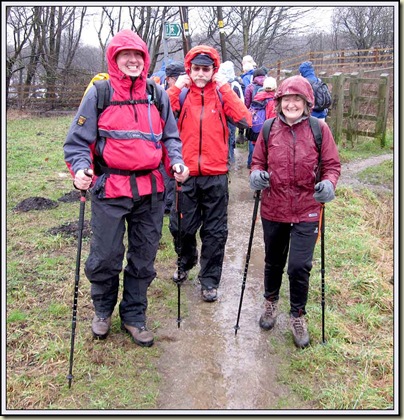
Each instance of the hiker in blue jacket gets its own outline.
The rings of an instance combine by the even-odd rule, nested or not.
[[[308,62],[304,62],[300,65],[299,70],[300,74],[304,77],[310,82],[312,83],[321,80],[316,76],[313,65],[310,61],[306,61]],[[311,115],[313,116],[320,119],[325,120],[326,117],[328,113],[328,109],[327,108],[321,111],[316,111],[312,108]]]

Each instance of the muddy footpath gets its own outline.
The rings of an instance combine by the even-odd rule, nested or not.
[[[258,323],[263,307],[263,241],[260,217],[256,220],[251,255],[248,268],[237,335],[235,330],[241,293],[254,207],[254,194],[248,183],[248,170],[246,166],[246,153],[236,149],[236,164],[230,176],[230,190],[228,236],[221,283],[218,293],[218,301],[211,303],[203,302],[200,296],[200,286],[197,280],[197,267],[190,272],[190,278],[181,288],[182,295],[186,296],[188,304],[181,312],[182,321],[179,329],[175,320],[167,320],[160,333],[163,352],[158,368],[162,380],[158,402],[158,410],[267,410],[280,408],[297,409],[311,409],[307,402],[303,402],[286,386],[278,382],[278,369],[287,362],[289,352],[298,351],[294,347],[288,324],[288,313],[280,313],[274,330],[270,332],[260,330]],[[275,338],[278,347],[285,349],[283,353],[276,352],[270,342]]]

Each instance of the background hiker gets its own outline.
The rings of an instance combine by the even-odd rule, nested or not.
[[[240,76],[241,81],[241,85],[243,89],[243,95],[245,95],[245,90],[247,86],[251,83],[253,79],[252,75],[254,70],[257,66],[254,60],[251,55],[245,55],[242,60],[242,69],[243,73]],[[237,144],[244,144],[247,139],[244,130],[240,129],[236,141]]]
[[[239,98],[244,102],[244,97],[242,88],[236,77],[234,69],[234,65],[231,61],[227,61],[220,64],[218,73],[223,74],[226,78],[228,82]],[[236,125],[229,121],[227,121],[229,132],[229,161],[230,165],[235,164],[235,159],[234,150],[236,146],[236,135],[235,137],[236,129]]]
[[[165,201],[164,214],[168,215],[170,213],[171,207],[174,201],[175,189],[175,180],[172,176],[168,175],[163,164],[161,170],[164,178],[165,190],[164,203]],[[180,74],[185,74],[185,70],[183,62],[177,61],[173,61],[167,65],[165,72],[165,81],[164,85],[166,90],[175,84],[177,79]]]
[[[182,204],[183,214],[181,230],[181,240],[182,248],[180,269],[174,273],[173,280],[177,282],[186,281],[189,271],[198,263],[198,255],[196,234],[199,229],[202,243],[200,255],[200,270],[198,276],[201,285],[202,299],[209,302],[217,300],[217,290],[221,279],[222,267],[227,237],[228,179],[228,128],[226,122],[226,117],[231,119],[237,126],[247,128],[251,123],[251,116],[243,103],[232,89],[225,76],[218,73],[220,62],[218,51],[210,46],[201,45],[193,48],[188,52],[185,58],[186,75],[180,76],[174,86],[167,91],[169,95],[174,114],[178,116],[178,125],[183,146],[184,161],[189,168],[190,176],[182,185]],[[178,227],[177,218],[174,207],[170,217],[170,230],[173,236],[176,250],[178,254]]]
[[[316,76],[313,65],[310,61],[302,63],[299,67],[300,74],[308,80],[314,89],[313,83],[317,82],[321,82],[321,79]],[[328,114],[328,107],[324,108],[320,105],[316,99],[316,92],[314,92],[315,103],[313,108],[311,111],[311,115],[320,119],[324,120]],[[331,94],[328,92],[329,96]],[[331,95],[330,98],[331,101]]]
[[[255,190],[262,190],[261,215],[265,247],[264,292],[264,309],[259,322],[261,329],[270,330],[275,324],[280,290],[284,268],[288,259],[287,273],[289,277],[290,303],[290,320],[295,346],[303,348],[309,344],[309,336],[305,319],[310,274],[314,249],[318,235],[321,202],[330,202],[334,197],[334,192],[340,173],[340,162],[337,148],[330,130],[326,123],[319,121],[322,135],[320,172],[317,184],[315,175],[318,171],[319,161],[319,154],[308,118],[314,103],[313,91],[309,82],[300,75],[285,79],[278,88],[275,94],[275,104],[277,116],[273,123],[267,144],[261,131],[254,150],[250,178],[250,187]],[[315,185],[322,191],[315,193]]]
[[[252,156],[257,138],[265,120],[276,116],[274,100],[274,95],[277,84],[276,79],[269,77],[264,78],[262,86],[258,83],[262,81],[263,75],[257,77],[257,84],[250,84],[248,88],[254,89],[253,98],[249,106],[249,110],[252,115],[252,127],[246,130],[246,134],[249,142],[248,156],[247,161],[247,168],[251,168]]]
[[[126,227],[128,240],[127,261],[123,276],[123,293],[119,308],[122,329],[126,330],[139,346],[152,346],[154,339],[153,333],[146,328],[147,290],[156,275],[154,263],[162,231],[164,182],[159,168],[164,149],[167,153],[175,178],[182,183],[187,178],[188,169],[184,164],[181,153],[182,148],[176,123],[167,94],[161,86],[157,85],[159,108],[147,100],[146,77],[151,62],[146,44],[139,36],[130,30],[123,30],[112,37],[106,52],[112,97],[111,105],[104,110],[98,118],[96,87],[92,87],[85,96],[72,123],[64,144],[65,159],[74,176],[74,185],[81,190],[91,189],[91,221],[92,235],[89,255],[85,265],[85,273],[91,284],[91,296],[95,311],[92,323],[92,331],[95,338],[105,339],[109,333],[112,314],[118,298],[119,279],[125,252],[123,241]],[[94,177],[85,176],[85,168],[94,168]]]

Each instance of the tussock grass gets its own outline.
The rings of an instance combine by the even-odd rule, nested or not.
[[[72,117],[58,118],[25,118],[9,120],[7,130],[7,248],[6,331],[7,337],[6,410],[58,410],[155,409],[159,390],[159,377],[156,366],[162,349],[157,345],[147,349],[133,345],[128,336],[121,333],[118,315],[114,313],[110,338],[105,341],[93,341],[90,328],[93,310],[90,300],[89,283],[81,270],[79,291],[72,388],[68,389],[67,378],[70,346],[71,318],[77,245],[76,239],[49,235],[48,230],[67,222],[77,221],[80,203],[63,203],[51,210],[17,213],[12,210],[24,198],[40,196],[55,200],[72,190],[72,181],[63,160],[62,144]],[[326,323],[326,344],[322,345],[321,308],[320,245],[316,247],[308,305],[308,321],[313,345],[302,351],[294,348],[290,335],[287,347],[275,339],[271,341],[277,353],[284,355],[278,381],[287,385],[319,409],[385,410],[393,408],[394,348],[393,326],[394,304],[393,287],[389,281],[393,273],[393,204],[391,194],[376,194],[368,190],[358,192],[339,186],[336,199],[326,206],[326,269],[325,273]],[[170,278],[177,264],[166,217],[156,265],[158,274],[149,291],[149,328],[156,329],[164,318],[176,319],[176,290]],[[89,246],[89,239],[83,239],[82,262],[87,258]],[[349,151],[349,157],[357,157],[361,151]],[[287,409],[287,401],[280,400],[277,405]],[[87,204],[85,219],[89,220],[90,210]],[[166,339],[157,335],[156,342]],[[364,155],[370,154],[367,146]]]

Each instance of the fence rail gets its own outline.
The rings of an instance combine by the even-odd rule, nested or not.
[[[301,63],[305,61],[311,61],[314,67],[317,72],[324,71],[334,71],[347,72],[374,67],[388,67],[394,65],[394,52],[393,48],[378,48],[374,49],[347,50],[327,51],[312,51],[301,55],[267,64],[266,67],[272,70],[272,75],[280,78],[285,71],[292,71],[297,72]]]

